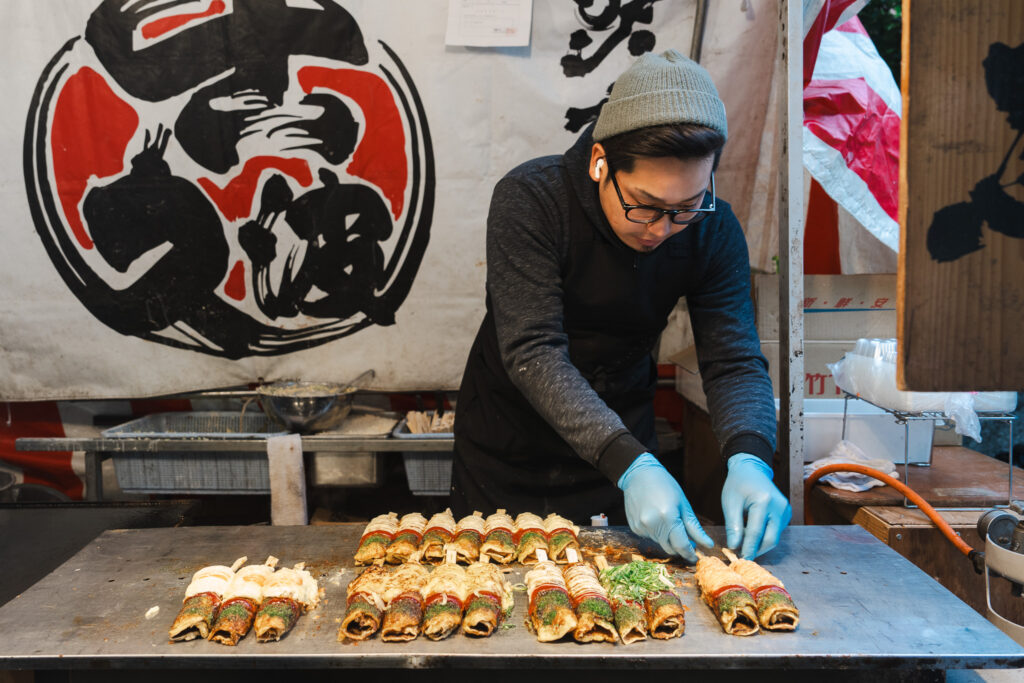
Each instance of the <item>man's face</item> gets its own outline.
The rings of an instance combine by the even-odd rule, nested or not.
[[[605,215],[615,233],[621,241],[635,251],[645,253],[652,251],[668,238],[685,229],[688,225],[672,223],[666,214],[651,223],[638,223],[629,221],[612,181],[613,172],[625,204],[651,206],[663,209],[684,209],[700,207],[709,184],[715,155],[695,160],[682,160],[670,157],[646,157],[637,159],[631,172],[626,172],[614,168],[610,169],[602,146],[597,142],[593,148],[590,166],[590,178],[598,182],[600,202]]]

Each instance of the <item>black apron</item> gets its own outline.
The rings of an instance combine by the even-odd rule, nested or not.
[[[478,510],[486,515],[501,507],[513,513],[528,511],[544,516],[554,511],[579,523],[589,523],[590,515],[605,513],[613,524],[625,524],[622,493],[601,472],[580,457],[535,410],[510,381],[502,363],[489,297],[486,316],[473,343],[458,396],[451,502],[456,517]],[[679,296],[679,289],[665,280],[674,280],[667,245],[643,256],[600,235],[587,218],[567,178],[569,191],[570,245],[563,278],[564,326],[569,338],[569,359],[609,407],[619,415],[627,429],[653,453],[657,452],[653,405],[657,376],[652,350]]]

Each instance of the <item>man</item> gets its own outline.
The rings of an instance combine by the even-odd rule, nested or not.
[[[660,55],[645,54],[617,80],[597,120],[564,155],[538,158],[513,169],[495,186],[487,222],[487,312],[470,353],[458,399],[452,503],[459,513],[500,508],[544,514],[555,511],[576,520],[622,509],[632,530],[657,541],[666,552],[696,561],[693,542],[712,547],[678,483],[653,455],[657,450],[652,401],[656,384],[655,345],[679,296],[687,297],[713,426],[730,470],[721,494],[729,544],[749,558],[773,548],[792,513],[788,502],[770,481],[776,424],[771,384],[754,325],[749,289],[749,261],[744,235],[729,206],[714,195],[714,171],[727,135],[725,109],[706,70],[672,49]]]

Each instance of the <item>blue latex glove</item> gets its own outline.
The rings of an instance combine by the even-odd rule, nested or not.
[[[651,453],[642,453],[619,478],[618,486],[624,493],[626,515],[630,527],[635,533],[656,540],[667,554],[680,556],[694,563],[697,559],[691,539],[708,548],[714,547],[714,543],[704,531],[678,483]]]
[[[788,524],[792,515],[792,509],[788,501],[772,482],[772,470],[765,462],[756,456],[746,453],[738,453],[728,460],[728,474],[722,491],[721,498],[726,528],[728,548],[736,549],[742,541],[741,557],[751,559],[768,551],[777,545],[781,532]],[[746,513],[746,524],[744,528],[744,513]]]

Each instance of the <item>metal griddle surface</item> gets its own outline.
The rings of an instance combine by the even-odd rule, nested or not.
[[[336,633],[345,608],[345,587],[358,571],[351,562],[363,525],[301,527],[206,527],[108,531],[0,611],[0,668],[94,668],[98,667],[227,668],[443,667],[620,668],[946,668],[1024,667],[1024,650],[928,576],[859,527],[792,527],[785,531],[781,545],[763,558],[761,562],[784,581],[801,610],[801,623],[796,633],[767,633],[745,638],[725,635],[707,607],[700,601],[691,572],[678,571],[683,586],[677,590],[688,609],[686,633],[681,639],[624,644],[538,643],[525,626],[526,594],[517,592],[515,611],[506,628],[487,639],[473,640],[458,634],[442,642],[383,643],[377,638],[356,644],[336,642]],[[281,642],[260,644],[250,635],[234,648],[203,640],[169,644],[167,635],[193,571],[212,563],[228,564],[241,555],[261,563],[269,553],[278,556],[285,567],[304,560],[326,591],[320,607],[302,618]],[[605,546],[614,563],[617,548],[634,545],[639,539],[621,529],[583,530],[580,541],[589,548]],[[148,621],[144,614],[157,605],[160,613]],[[711,529],[712,536],[721,543],[723,529]],[[511,575],[520,582],[524,570],[517,567]]]

